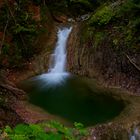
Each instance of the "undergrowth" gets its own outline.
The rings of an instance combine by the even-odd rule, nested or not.
[[[10,126],[6,126],[4,130],[2,131],[1,129],[1,139],[4,140],[79,140],[83,137],[89,134],[88,133],[88,132],[81,123],[74,123],[74,128],[70,128],[66,127],[60,123],[55,121],[49,121],[51,122],[36,124],[19,124],[14,128],[8,127]]]
[[[110,2],[108,1],[101,5],[91,16],[86,24],[84,31],[83,33],[82,31],[82,36],[85,36],[91,40],[91,38],[92,38],[94,46],[98,47],[101,44],[98,42],[102,42],[106,40],[111,41],[110,44],[111,46],[112,44],[113,49],[126,50],[128,50],[132,49],[135,51],[139,51],[140,34],[139,30],[140,26],[140,18],[139,14],[140,10],[140,1],[134,0],[126,0],[124,1],[120,1]],[[90,28],[90,34],[88,33],[89,31]],[[87,40],[88,39],[85,39],[85,43]],[[123,46],[121,49],[118,47],[120,47]]]

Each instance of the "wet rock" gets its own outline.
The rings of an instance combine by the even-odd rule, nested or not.
[[[33,12],[33,14],[32,18],[37,21],[40,21],[41,19],[40,10],[40,6],[37,6],[32,4],[29,6],[29,10],[32,14]]]
[[[65,23],[69,20],[68,19],[66,16],[60,15],[62,16],[53,15],[54,20],[60,23]]]
[[[9,125],[13,127],[14,126],[19,123],[22,123],[23,121],[17,113],[11,109],[10,110],[8,106],[6,107],[0,107],[0,115],[1,113],[0,118],[0,128],[2,128],[6,126],[7,125]]]
[[[76,18],[77,23],[78,22],[87,20],[90,16],[90,14],[84,14],[86,15],[82,15]]]
[[[72,18],[68,18],[68,22],[73,23],[76,21]]]
[[[77,74],[82,76],[86,76],[91,78],[95,77],[103,84],[107,86],[112,86],[121,87],[126,90],[133,93],[134,94],[140,95],[140,73],[129,61],[125,55],[120,55],[115,51],[111,48],[109,39],[104,39],[106,40],[102,41],[98,48],[93,48],[95,40],[91,37],[92,39],[86,37],[83,37],[82,32],[84,32],[85,25],[81,23],[78,23],[74,25],[72,34],[71,35],[69,39],[67,51],[68,67],[69,71],[73,73],[73,74]],[[136,64],[136,61],[138,65],[138,62],[135,60],[139,60],[140,58],[139,54],[135,54],[135,56],[131,57]]]
[[[6,86],[4,86],[0,85],[0,128],[2,128],[7,125],[14,126],[19,123],[23,122],[23,121],[20,117],[15,111],[15,110],[12,109],[12,105],[16,103],[15,102],[17,98],[17,97],[21,96],[21,94],[22,94],[24,93],[20,91],[20,90]],[[18,94],[17,96],[15,95]],[[20,92],[20,95],[19,94]]]

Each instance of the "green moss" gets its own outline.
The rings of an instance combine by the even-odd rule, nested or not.
[[[48,13],[46,6],[44,6],[40,7],[41,11],[41,20],[39,21],[34,20],[33,15],[34,15],[30,10],[29,5],[33,3],[32,2],[31,0],[27,1],[28,0],[20,0],[22,1],[16,3],[16,5],[12,5],[12,7],[9,6],[11,5],[4,2],[4,3],[0,8],[1,17],[0,18],[0,32],[4,33],[3,32],[6,27],[5,33],[5,37],[2,45],[2,52],[0,56],[0,62],[3,67],[21,67],[22,62],[29,60],[33,55],[39,51],[38,46],[36,46],[36,39],[43,33],[47,31],[46,29],[45,31],[46,26],[44,25],[50,25]],[[14,12],[12,13],[10,12],[10,8]],[[6,25],[7,22],[7,27]]]
[[[140,22],[140,18],[139,14],[140,8],[140,1],[134,0],[126,0],[123,2],[118,1],[116,2],[112,2],[110,1],[106,2],[99,7],[93,14],[88,21],[88,27],[86,28],[90,28],[91,31],[93,31],[92,37],[90,35],[89,38],[92,38],[93,42],[94,47],[100,46],[101,43],[103,43],[105,36],[109,39],[108,40],[113,48],[113,49],[121,51],[122,50],[132,50],[137,48],[138,49],[139,43],[140,38],[139,34]],[[103,33],[107,33],[108,35],[109,36],[101,34],[101,32]],[[89,36],[85,34],[87,33],[84,34],[87,36]]]
[[[103,7],[98,9],[94,15],[90,18],[89,24],[92,25],[96,25],[100,26],[108,24],[113,17],[114,15],[112,8],[109,6],[103,6]]]
[[[94,48],[98,47],[99,44],[103,41],[106,36],[107,35],[103,32],[97,32],[94,36],[94,47],[93,45]]]
[[[126,0],[124,3],[119,6],[116,10],[117,10],[116,15],[116,16],[120,17],[118,16],[122,16],[126,15],[130,16],[133,10],[135,11],[135,9],[137,6],[134,1],[135,0]]]
[[[81,38],[81,43],[85,43],[88,39],[92,39],[94,35],[94,28],[92,28],[86,25],[87,26],[81,27],[84,28],[80,31],[82,31],[81,33],[81,37],[80,40]]]

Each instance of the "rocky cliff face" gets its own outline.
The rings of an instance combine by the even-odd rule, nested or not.
[[[118,0],[114,2],[110,1],[106,2],[100,6],[91,14],[89,19],[81,23],[77,23],[74,27],[73,32],[69,40],[68,47],[68,68],[72,73],[80,75],[87,76],[92,78],[95,77],[101,81],[104,85],[109,86],[114,86],[123,88],[133,92],[135,94],[140,92],[140,62],[137,60],[140,60],[140,49],[139,37],[140,33],[138,28],[140,27],[140,18],[138,14],[140,2],[136,1],[125,0],[123,1]]]
[[[140,82],[140,72],[138,68],[136,67],[135,63],[138,63],[138,60],[140,60],[140,56],[136,53],[129,53],[130,55],[123,54],[123,55],[118,51],[114,50],[111,46],[112,42],[111,38],[108,36],[103,40],[98,43],[98,47],[93,47],[95,46],[97,41],[93,38],[88,38],[84,37],[86,41],[83,41],[83,32],[85,32],[85,27],[86,26],[82,25],[86,23],[81,23],[81,26],[78,22],[78,24],[74,25],[73,31],[69,39],[68,46],[68,67],[69,71],[75,74],[86,76],[92,78],[96,78],[105,85],[108,86],[112,86],[119,87],[129,90],[127,91],[131,91],[135,94],[140,92],[140,86],[139,88]]]
[[[25,99],[25,93],[22,91],[16,88],[11,86],[12,85],[2,84],[0,82],[0,115],[1,113],[0,118],[0,128],[2,128],[7,125],[14,126],[19,123],[22,123],[23,121],[22,119],[13,108],[13,107],[15,104],[17,100],[18,100],[22,101],[21,100]]]

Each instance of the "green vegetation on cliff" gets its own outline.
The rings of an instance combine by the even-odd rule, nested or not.
[[[38,49],[36,45],[37,41],[36,41],[39,35],[47,29],[44,28],[44,24],[47,24],[46,17],[42,14],[44,14],[48,15],[45,13],[47,9],[43,8],[45,7],[41,5],[36,5],[36,1],[35,3],[30,0],[31,1],[26,0],[16,1],[11,1],[5,0],[0,6],[0,15],[1,13],[0,22],[0,62],[1,67],[21,67],[25,60],[27,61],[30,58],[37,52],[40,50]]]
[[[136,0],[122,0],[124,1],[118,0],[114,1],[110,0],[105,0],[100,2],[98,7],[94,11],[90,13],[90,17],[86,20],[82,22],[77,24],[75,31],[76,32],[72,34],[75,38],[70,39],[72,43],[73,41],[75,45],[69,46],[68,52],[69,70],[77,74],[85,76],[92,77],[90,78],[97,76],[110,86],[114,86],[121,87],[139,94],[140,88],[139,90],[140,78],[140,38],[140,14],[139,16],[140,10],[140,1]]]
[[[0,0],[0,68],[5,68],[3,69],[21,67],[35,54],[39,52],[41,48],[37,47],[38,36],[44,32],[48,32],[50,26],[45,24],[53,24],[49,20],[50,17],[45,13],[49,12],[52,17],[63,16],[72,17],[76,19],[84,14],[90,13],[90,18],[87,20],[80,23],[80,19],[78,22],[80,30],[78,35],[73,37],[78,38],[75,43],[70,57],[72,63],[70,63],[72,71],[80,75],[95,77],[95,68],[99,71],[98,78],[101,74],[107,83],[110,79],[110,83],[127,89],[136,93],[140,91],[138,87],[140,84],[140,61],[140,40],[140,0]],[[35,124],[18,125],[14,128],[7,127],[2,131],[0,131],[2,137],[13,140],[44,139],[56,140],[63,139],[74,140],[79,139],[87,133],[81,124],[76,124],[76,129],[65,127],[55,122],[51,123],[35,125]],[[0,106],[1,116],[0,116],[2,127],[7,124],[13,126],[18,123],[22,122],[24,121],[16,118],[20,117],[9,107],[13,103],[12,99],[13,95],[9,96],[11,94],[4,90],[4,94],[0,93]],[[80,44],[76,44],[79,40]],[[6,113],[2,110],[6,109]],[[8,117],[5,119],[6,114]]]
[[[114,49],[118,49],[119,47],[123,47],[122,50],[122,51],[126,49],[133,49],[131,48],[138,50],[140,49],[139,45],[140,38],[139,34],[140,34],[139,30],[140,26],[140,18],[139,14],[140,10],[140,2],[132,0],[126,0],[124,1],[117,1],[113,3],[109,2],[102,5],[95,11],[91,17],[88,22],[88,26],[87,27],[95,33],[94,37],[93,35],[92,37],[96,40],[93,41],[97,42],[102,41],[102,34],[106,34],[106,38],[110,39],[112,46]],[[103,32],[101,35],[100,33],[100,36],[98,32]],[[97,39],[97,37],[96,37],[97,33],[99,35]]]

